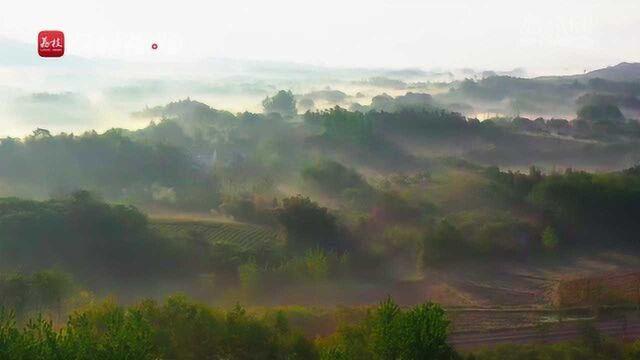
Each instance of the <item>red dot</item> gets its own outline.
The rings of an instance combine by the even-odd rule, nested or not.
[[[154,42],[151,46],[153,50],[156,50],[158,47],[159,46],[155,43]]]

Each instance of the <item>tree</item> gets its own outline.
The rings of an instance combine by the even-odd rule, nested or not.
[[[296,101],[293,94],[290,90],[288,91],[280,90],[277,94],[272,97],[266,97],[262,103],[265,113],[278,113],[284,117],[292,117],[297,114]]]
[[[37,128],[37,129],[33,131],[33,137],[36,138],[51,138],[52,136],[50,131],[46,129],[41,128]]]
[[[552,226],[547,226],[543,232],[542,237],[542,244],[545,250],[555,250],[559,244],[559,239],[557,234],[555,230]]]
[[[578,119],[595,122],[618,124],[624,122],[624,116],[620,110],[616,105],[608,103],[598,103],[594,104],[588,104],[581,107],[578,111]]]
[[[27,309],[29,298],[29,290],[30,290],[28,277],[21,274],[12,274],[8,275],[0,275],[0,308],[6,308],[13,311],[18,318],[24,315],[24,314]]]
[[[416,306],[404,314],[401,328],[399,336],[402,342],[400,359],[448,359],[453,357],[453,349],[447,344],[448,328],[450,323],[443,308],[437,304],[429,303],[425,303]]]
[[[71,295],[73,288],[73,283],[70,275],[64,272],[55,270],[49,270],[35,273],[32,278],[32,285],[39,299],[40,304],[46,308],[54,310],[54,308],[59,320],[62,312],[62,304],[64,299]]]
[[[435,225],[433,229],[425,237],[421,251],[423,252],[424,264],[439,263],[450,257],[457,255],[456,252],[460,253],[463,249],[463,236],[457,228],[447,220],[443,219]]]
[[[292,250],[299,252],[303,252],[308,249],[318,248],[330,250],[334,250],[339,248],[339,244],[340,232],[336,217],[329,212],[327,208],[321,207],[315,202],[311,201],[308,197],[299,195],[283,199],[282,203],[282,207],[276,210],[277,217],[279,222],[283,227],[286,234],[287,246]]]
[[[371,334],[371,345],[373,352],[376,355],[376,359],[398,359],[401,351],[401,338],[400,334],[402,317],[402,310],[390,297],[381,303],[375,311],[369,322]]]
[[[315,164],[307,167],[302,170],[302,177],[306,182],[310,182],[314,186],[333,195],[337,195],[347,189],[365,189],[369,190],[369,186],[366,181],[356,170],[348,168],[338,162],[331,160],[322,160]]]
[[[453,359],[457,357],[452,348],[447,344],[449,321],[444,310],[438,304],[428,303],[418,305],[410,309],[404,310],[397,305],[390,297],[368,314],[362,323],[351,325],[341,324],[338,331],[334,336],[319,342],[323,359],[369,359],[384,360],[407,359]]]

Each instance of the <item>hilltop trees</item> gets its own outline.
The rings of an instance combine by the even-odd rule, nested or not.
[[[271,97],[266,97],[262,103],[265,113],[278,113],[286,118],[295,116],[297,113],[296,105],[296,101],[291,91],[280,90],[277,94]]]
[[[331,141],[340,142],[347,144],[363,145],[370,143],[373,137],[373,121],[364,114],[357,112],[352,112],[337,106],[331,109],[313,113],[307,112],[305,115],[305,121],[312,123],[319,123],[324,127],[325,131],[324,136]]]
[[[99,188],[104,195],[117,197],[121,196],[137,187],[157,183],[164,186],[177,187],[183,186],[202,177],[192,160],[183,148],[162,144],[151,144],[134,141],[122,131],[112,130],[100,135],[94,132],[89,132],[79,136],[63,134],[49,137],[37,137],[31,136],[22,141],[14,139],[0,139],[0,181],[16,189],[29,188],[29,195],[48,195],[59,190],[66,193],[82,188]]]

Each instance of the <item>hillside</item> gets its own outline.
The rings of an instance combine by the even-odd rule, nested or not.
[[[627,82],[640,80],[640,63],[630,63],[624,62],[617,65],[605,68],[592,71],[587,73],[584,77],[588,79],[597,78],[613,81],[623,81]]]
[[[565,76],[545,76],[536,78],[536,80],[579,80],[584,81],[597,78],[617,82],[632,82],[640,80],[640,63],[633,63],[623,62],[616,65],[591,71],[584,74],[580,74]]]

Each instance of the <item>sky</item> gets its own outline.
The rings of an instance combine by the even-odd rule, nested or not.
[[[453,0],[439,1],[417,0],[368,0],[364,1],[334,0],[313,1],[299,0],[169,1],[21,0],[4,3],[0,16],[0,36],[35,45],[37,32],[45,29],[65,31],[66,53],[91,58],[117,59],[140,62],[154,61],[187,62],[211,57],[241,59],[280,61],[340,67],[372,67],[436,69],[465,67],[499,70],[523,67],[539,73],[566,73],[594,69],[624,61],[640,61],[640,48],[637,41],[637,26],[640,22],[640,0],[541,0],[528,2],[509,0]],[[151,50],[151,43],[158,43],[158,50]]]

